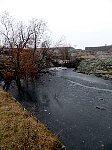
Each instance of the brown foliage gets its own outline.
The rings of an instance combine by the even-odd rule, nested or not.
[[[11,56],[9,52],[9,54],[4,53],[3,56],[4,60],[3,58],[3,63],[5,67],[5,70],[3,71],[4,75],[5,78],[9,78],[15,74],[17,70],[17,72],[20,78],[31,78],[35,77],[38,72],[38,66],[37,61],[38,57],[35,55],[34,54],[32,49],[13,49],[11,54]]]

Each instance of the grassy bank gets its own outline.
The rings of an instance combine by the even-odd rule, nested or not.
[[[55,136],[50,133],[45,126],[40,123],[36,118],[32,117],[31,113],[26,110],[7,93],[0,89],[0,150],[59,150],[64,149],[62,145]]]

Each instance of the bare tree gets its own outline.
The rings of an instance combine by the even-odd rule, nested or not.
[[[0,20],[1,25],[0,28],[1,28],[0,32],[5,49],[8,49],[8,53],[6,56],[6,52],[5,50],[5,55],[7,59],[6,61],[5,59],[5,64],[9,64],[10,65],[6,65],[6,70],[14,71],[13,72],[18,88],[18,89],[20,92],[21,84],[20,80],[25,72],[24,73],[22,72],[24,67],[22,66],[26,66],[27,67],[26,71],[28,76],[32,77],[31,72],[31,67],[28,67],[28,61],[30,62],[29,65],[30,66],[35,66],[32,70],[35,68],[35,72],[34,70],[33,73],[37,73],[39,69],[38,61],[38,52],[36,52],[37,49],[41,44],[44,34],[46,27],[46,26],[45,22],[41,20],[37,21],[38,20],[34,19],[27,25],[23,24],[23,22],[18,22],[12,17],[7,13],[6,12],[0,17],[1,21]],[[27,61],[27,65],[24,64],[26,64],[26,60],[29,59],[29,55],[30,53],[30,60]],[[27,57],[23,54],[28,54],[27,55],[28,57]],[[26,53],[26,49],[28,52]],[[30,68],[29,70],[27,69]]]
[[[30,43],[31,41],[30,46],[32,46],[33,50],[34,48],[34,53],[38,47],[40,47],[42,42],[44,38],[46,29],[47,29],[46,24],[43,20],[32,19],[30,22],[30,24],[32,28],[33,34],[30,40],[31,40]]]

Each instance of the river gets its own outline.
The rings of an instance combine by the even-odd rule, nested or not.
[[[50,74],[46,74],[40,77],[40,78],[36,83],[35,81],[35,85],[31,86],[32,90],[32,95],[35,95],[35,101],[25,100],[26,99],[20,101],[26,108],[32,112],[34,116],[35,116],[42,122],[46,125],[48,129],[54,133],[66,147],[69,150],[112,150],[112,81],[103,80],[103,79],[92,76],[81,74],[74,72],[71,68],[66,70],[62,70],[52,71],[52,75]],[[12,92],[15,97],[17,96],[15,92]],[[13,85],[12,88],[13,90]]]

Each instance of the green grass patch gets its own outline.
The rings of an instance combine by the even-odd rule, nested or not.
[[[94,75],[98,77],[102,77],[103,76],[99,73],[95,73]]]

